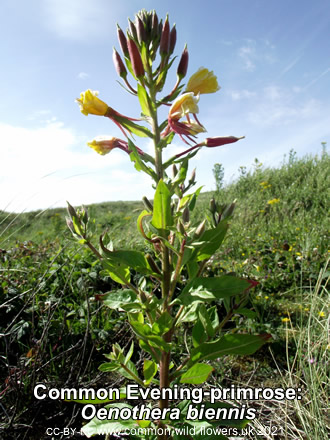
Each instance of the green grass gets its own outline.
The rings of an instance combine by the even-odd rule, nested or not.
[[[250,317],[234,316],[230,325],[236,325],[240,331],[272,333],[274,342],[254,356],[241,359],[228,357],[225,364],[217,365],[217,384],[232,383],[274,386],[294,386],[303,388],[303,400],[270,407],[260,406],[259,427],[272,423],[285,425],[285,439],[327,439],[328,428],[324,409],[328,406],[326,383],[329,372],[329,295],[327,290],[329,178],[330,160],[326,152],[320,157],[307,156],[299,159],[292,153],[279,169],[265,168],[257,161],[251,171],[241,170],[239,179],[218,193],[202,193],[193,213],[200,220],[212,196],[220,203],[230,203],[236,199],[236,207],[228,236],[220,250],[208,264],[208,273],[234,273],[257,280],[259,284],[251,293],[247,306],[252,312]],[[80,428],[75,409],[56,401],[49,403],[35,401],[32,390],[36,381],[56,385],[105,384],[108,378],[98,374],[97,368],[103,359],[102,353],[110,351],[111,344],[119,338],[124,345],[130,342],[131,335],[121,315],[103,307],[99,296],[115,287],[114,282],[102,273],[102,268],[90,252],[71,240],[65,221],[65,208],[18,214],[0,212],[0,326],[1,376],[4,380],[0,393],[5,410],[1,415],[0,431],[12,433],[6,438],[23,438],[32,419],[38,414],[33,424],[34,436],[25,438],[42,438],[45,418],[50,414],[66,414],[51,420],[48,426],[62,426],[72,418]],[[107,228],[115,247],[144,249],[145,245],[136,228],[136,220],[143,207],[142,202],[109,202],[88,206],[90,217],[95,218],[96,231],[94,240],[97,246],[98,236]],[[135,359],[137,366],[143,360]]]

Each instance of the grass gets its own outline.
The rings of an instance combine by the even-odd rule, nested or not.
[[[239,179],[217,193],[202,193],[195,210],[196,219],[201,218],[213,196],[221,203],[229,203],[237,198],[237,205],[226,242],[207,267],[210,274],[235,273],[257,280],[259,284],[251,293],[246,308],[250,310],[247,316],[235,315],[228,324],[246,332],[270,332],[274,342],[253,356],[243,358],[227,357],[222,364],[217,364],[216,385],[228,384],[302,387],[302,399],[283,402],[251,402],[258,410],[258,421],[253,422],[259,427],[274,425],[283,427],[283,439],[326,439],[329,429],[326,412],[328,406],[329,348],[329,296],[327,288],[328,270],[328,245],[329,156],[325,151],[321,157],[308,156],[298,159],[292,152],[279,169],[265,168],[257,161],[251,171],[242,168]],[[43,438],[46,418],[48,426],[80,426],[79,408],[56,401],[36,401],[33,396],[33,385],[39,381],[58,386],[106,385],[109,378],[96,370],[103,359],[102,353],[109,352],[113,342],[120,339],[123,345],[130,343],[131,334],[121,315],[103,307],[99,300],[102,294],[114,288],[114,282],[102,272],[102,268],[88,251],[71,241],[65,223],[65,209],[55,209],[19,214],[0,212],[0,311],[1,355],[0,372],[4,380],[0,393],[0,431],[4,438]],[[141,202],[110,202],[88,206],[91,217],[96,219],[95,243],[104,229],[108,229],[115,247],[144,249],[144,242],[136,232],[136,220],[143,206]],[[272,438],[265,429],[263,438]],[[142,359],[134,359],[139,366]]]

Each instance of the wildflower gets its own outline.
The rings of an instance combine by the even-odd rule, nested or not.
[[[280,199],[274,198],[276,199],[269,200],[267,203],[267,204],[272,205],[280,202]]]
[[[201,67],[198,71],[191,76],[188,82],[186,89],[187,92],[192,92],[196,95],[200,94],[213,93],[219,90],[220,88],[218,84],[217,77],[213,73],[213,71],[210,71],[206,68]]]
[[[285,317],[286,318],[282,318],[282,322],[288,322],[291,320],[289,318]]]
[[[185,93],[176,98],[173,102],[170,108],[168,116],[168,124],[165,130],[162,135],[163,137],[169,134],[171,131],[178,134],[185,143],[189,143],[182,137],[185,136],[190,140],[196,143],[191,136],[195,137],[198,133],[207,131],[198,120],[196,114],[199,111],[197,103],[198,103],[199,97],[195,97],[191,91],[190,93]],[[191,121],[188,113],[192,113],[196,121]],[[179,120],[186,115],[187,121],[181,122]]]
[[[316,362],[315,358],[311,358],[308,360],[310,364],[312,364],[316,363]]]
[[[106,155],[107,154],[115,148],[118,148],[124,151],[129,154],[130,153],[127,142],[123,140],[113,137],[99,136],[87,143],[88,146],[95,150],[98,154],[102,155]],[[136,147],[139,154],[143,155],[143,151]]]
[[[269,298],[269,296],[265,296],[265,300],[268,300]]]
[[[318,316],[324,318],[325,317],[325,313],[322,311],[321,312],[320,311],[318,315],[320,315]]]
[[[105,115],[109,107],[108,105],[97,97],[99,93],[98,91],[93,91],[89,89],[80,94],[80,98],[77,98],[76,101],[79,104],[81,112],[85,115],[92,114],[101,116]]]
[[[199,109],[197,104],[199,100],[199,96],[195,97],[193,92],[185,93],[176,98],[172,104],[169,113],[169,119],[179,119],[184,116],[190,113],[195,114],[199,112]]]

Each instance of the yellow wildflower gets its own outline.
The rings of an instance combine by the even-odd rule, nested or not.
[[[271,205],[274,204],[279,203],[280,199],[275,198],[275,199],[270,200],[266,203]]]
[[[76,101],[79,104],[81,112],[85,115],[92,114],[101,116],[105,115],[108,109],[108,105],[101,100],[97,97],[99,92],[88,89],[80,94],[80,98],[77,98]]]
[[[286,317],[287,318],[282,318],[282,322],[289,322],[290,320],[290,319]]]
[[[325,318],[323,317],[325,317],[325,313],[322,311],[320,312],[319,313],[319,317]]]
[[[107,154],[115,148],[119,148],[127,152],[128,148],[127,150],[126,142],[114,137],[111,137],[99,136],[87,143],[88,146],[93,149],[99,154],[101,155],[105,155]]]
[[[200,94],[213,93],[219,90],[221,88],[218,84],[217,78],[212,71],[210,71],[206,68],[200,67],[198,71],[191,76],[187,84],[186,91],[188,92],[192,92],[196,95]]]
[[[169,119],[179,119],[184,116],[190,113],[198,113],[199,109],[197,104],[200,97],[194,97],[194,93],[190,92],[189,93],[185,93],[176,98],[173,102],[169,111]]]

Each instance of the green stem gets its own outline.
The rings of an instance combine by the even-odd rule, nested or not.
[[[158,123],[156,92],[155,82],[153,77],[151,64],[148,63],[147,69],[149,89],[150,99],[150,112],[155,154],[155,169],[158,183],[164,176],[164,172],[162,160],[162,149],[160,144],[161,138],[160,129]],[[170,291],[172,267],[171,268],[169,249],[164,243],[161,248],[162,274],[162,281],[161,285],[162,289],[163,307],[163,311],[167,311]],[[160,389],[168,388],[170,384],[169,375],[169,369],[171,353],[169,352],[162,351],[159,370],[160,378]],[[159,402],[160,409],[165,409],[169,407],[168,399],[161,399]],[[172,331],[171,331],[162,336],[165,342],[171,342],[172,336]],[[165,434],[158,435],[158,440],[167,440],[169,435]],[[162,422],[158,425],[165,430]]]

